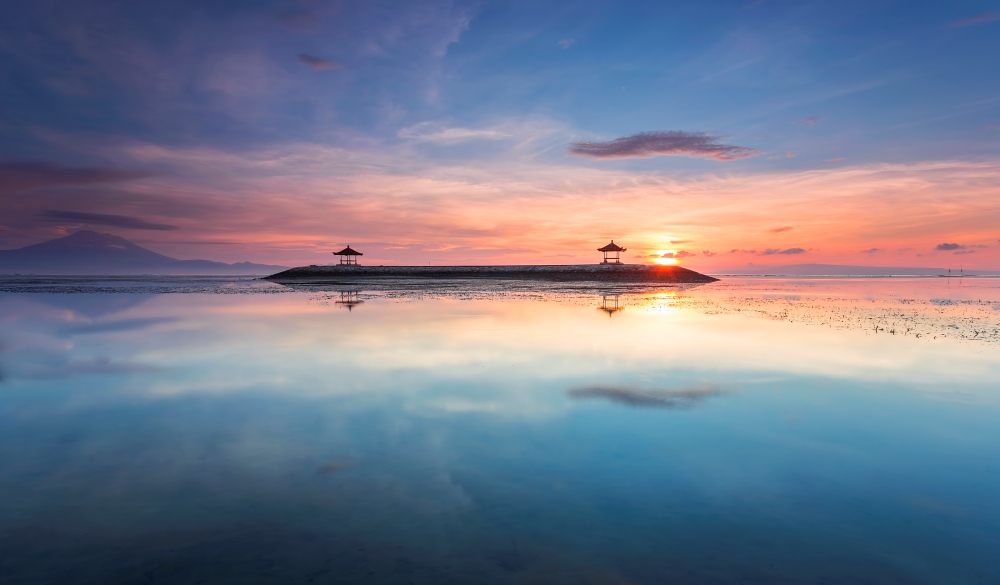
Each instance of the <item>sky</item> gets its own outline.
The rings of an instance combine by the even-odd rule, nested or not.
[[[1000,1],[812,2],[775,0],[643,2],[462,2],[188,1],[163,2],[7,0],[0,6],[0,250],[21,247],[86,229],[119,235],[157,252],[180,258],[296,265],[332,263],[332,253],[350,243],[368,264],[590,263],[610,239],[628,248],[622,259],[631,263],[677,263],[697,270],[807,263],[1000,269]]]

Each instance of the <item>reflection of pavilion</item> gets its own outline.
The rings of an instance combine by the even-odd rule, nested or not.
[[[623,305],[620,305],[620,295],[615,293],[609,294],[602,294],[602,304],[599,309],[609,314],[610,318],[614,313],[623,309]]]
[[[361,304],[365,301],[359,299],[358,291],[340,291],[340,300],[334,303],[344,306],[350,311],[356,306]]]

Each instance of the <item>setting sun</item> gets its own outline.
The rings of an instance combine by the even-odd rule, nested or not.
[[[678,263],[678,259],[674,255],[676,252],[673,250],[661,250],[656,252],[657,257],[654,260],[655,263],[661,265],[675,265]]]

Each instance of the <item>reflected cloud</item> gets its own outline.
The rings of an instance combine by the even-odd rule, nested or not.
[[[37,366],[18,373],[17,378],[34,379],[57,379],[73,377],[78,375],[93,374],[105,375],[109,374],[140,373],[161,371],[158,367],[132,362],[115,362],[104,356],[90,360],[72,361],[59,364]]]
[[[708,387],[702,388],[667,390],[646,389],[623,386],[599,385],[593,385],[567,389],[567,395],[577,400],[590,399],[603,399],[608,401],[633,407],[648,408],[681,409],[692,408],[710,397],[727,395],[729,392]]]
[[[176,322],[178,319],[174,317],[156,317],[152,318],[142,318],[126,319],[108,322],[88,323],[75,324],[64,328],[59,332],[64,335],[80,335],[111,332],[118,332],[133,331],[145,329],[164,323]]]
[[[353,467],[353,464],[349,462],[337,461],[331,461],[316,468],[316,475],[328,475],[342,471]]]

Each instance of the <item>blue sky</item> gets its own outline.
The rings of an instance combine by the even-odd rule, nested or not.
[[[306,260],[337,241],[366,241],[386,261],[404,261],[405,252],[388,253],[390,243],[426,253],[430,234],[448,234],[455,258],[500,261],[498,240],[535,235],[536,224],[575,214],[586,191],[596,204],[616,194],[606,186],[682,181],[670,193],[708,182],[745,178],[751,198],[774,179],[890,164],[909,181],[935,181],[937,197],[947,197],[949,183],[979,184],[966,208],[982,217],[1000,144],[1000,4],[988,2],[764,2],[344,2],[6,2],[0,12],[0,159],[2,245],[12,248],[83,228],[113,231],[112,227],[52,222],[50,210],[120,215],[181,228],[170,233],[116,232],[184,257]],[[666,156],[628,154],[604,159],[572,155],[572,143],[610,141],[644,132],[703,133],[719,145],[747,148],[753,155],[724,162],[682,147]],[[608,225],[577,221],[587,242],[617,233],[652,249],[655,228],[635,230],[624,217]],[[360,197],[370,211],[323,231],[301,219],[317,212],[334,215]],[[964,236],[963,246],[994,246],[998,239],[984,233],[936,232],[927,224],[927,236],[934,245]],[[273,209],[280,201],[289,215],[263,238],[248,237],[262,228],[249,209]],[[436,206],[453,210],[445,231],[419,217],[422,229],[404,230],[407,214],[432,214]],[[752,236],[733,242],[693,230],[702,247],[768,247]],[[854,233],[848,250],[905,244],[921,225],[881,243]],[[370,183],[409,177],[405,206]],[[781,245],[833,251],[832,233]],[[529,201],[534,212],[521,218],[504,216],[504,200]],[[926,168],[945,162],[961,166],[946,180],[929,179]],[[353,188],[287,187],[300,176]],[[725,208],[740,195],[728,193],[687,214]],[[485,191],[463,211],[462,183]],[[101,170],[109,180],[72,180],[78,169]],[[968,164],[989,166],[989,178],[969,179]],[[510,221],[488,227],[455,224],[480,222],[499,213]],[[199,191],[243,194],[225,201],[196,195]],[[649,216],[648,201],[630,203],[633,216]],[[545,244],[568,253],[572,235]],[[207,247],[175,242],[224,241],[231,248]],[[855,209],[864,209],[860,182],[852,187]],[[879,198],[895,179],[866,193]],[[25,163],[50,165],[45,177]],[[819,195],[814,214],[832,203]],[[589,184],[557,190],[586,176]],[[574,198],[559,212],[558,199]]]

